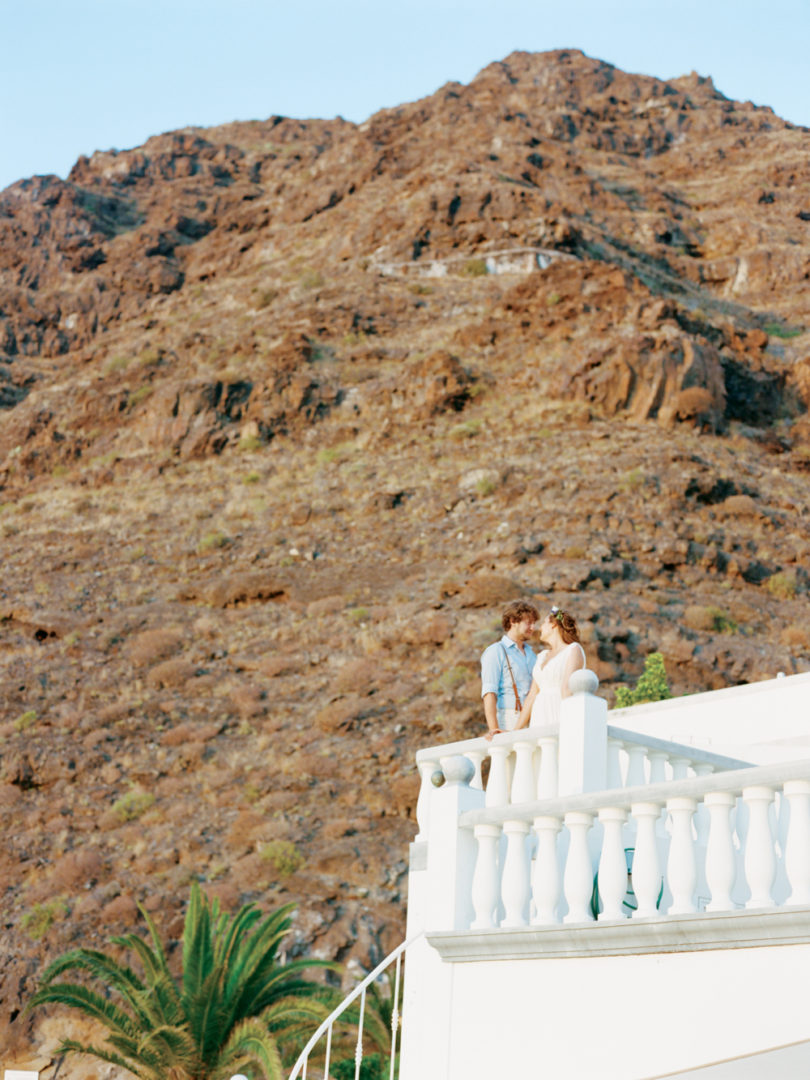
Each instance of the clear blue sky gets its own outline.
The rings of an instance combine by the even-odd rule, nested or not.
[[[0,0],[3,87],[0,93],[0,188],[34,173],[66,174],[78,155],[112,147],[127,149],[164,130],[280,114],[303,117],[343,117],[359,122],[378,109],[425,96],[450,79],[467,82],[483,67],[517,49],[535,51],[571,46],[630,71],[670,78],[694,70],[709,76],[726,96],[771,106],[784,118],[810,127],[810,0],[626,0],[616,3],[587,0],[468,0],[389,0],[332,2],[291,0]]]

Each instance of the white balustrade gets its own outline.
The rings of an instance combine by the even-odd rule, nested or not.
[[[657,915],[657,908],[661,885],[661,874],[657,848],[656,823],[662,810],[659,803],[643,802],[632,805],[631,812],[637,824],[636,844],[632,866],[632,885],[637,903],[637,908],[633,915],[634,918],[651,917]]]
[[[622,740],[612,737],[608,737],[607,742],[607,786],[611,789],[617,789],[623,787],[621,764],[621,752],[624,746]]]
[[[486,807],[498,807],[505,806],[509,801],[509,783],[508,760],[512,747],[493,742],[489,747],[490,765],[489,779],[486,790]]]
[[[694,819],[696,838],[699,845],[706,845],[708,840],[710,816],[708,809],[704,803],[700,803],[697,808],[696,814]],[[714,767],[710,763],[696,763],[694,766],[695,776],[700,777],[711,775],[714,771]]]
[[[558,797],[558,741],[556,736],[551,737],[540,737],[538,744],[540,756],[537,785],[537,798],[541,799]]]
[[[472,762],[475,772],[473,779],[470,786],[475,789],[483,790],[482,767],[483,762],[487,755],[485,750],[476,748],[468,751],[465,756]]]
[[[769,813],[774,793],[772,787],[762,785],[745,788],[742,793],[743,800],[750,811],[744,859],[746,879],[752,894],[746,904],[746,908],[770,908],[776,905],[771,893],[776,873],[776,861]]]
[[[736,865],[731,819],[736,802],[736,798],[732,793],[720,791],[708,793],[705,798],[705,805],[710,817],[708,840],[706,850],[706,881],[711,894],[711,899],[706,908],[706,912],[725,911],[733,910],[735,906],[731,895],[735,883]]]
[[[785,782],[784,793],[790,808],[788,831],[785,854],[786,871],[791,890],[787,903],[791,905],[810,905],[810,780],[794,780]]]
[[[534,757],[537,739],[530,736],[514,743],[515,763],[510,795],[510,801],[515,804],[532,801],[535,797],[536,788],[534,772]]]
[[[602,909],[598,916],[599,920],[613,920],[626,918],[623,905],[627,889],[627,866],[623,838],[623,827],[627,819],[627,812],[622,808],[613,807],[601,809],[597,815],[603,826],[602,852],[599,863],[598,886]]]
[[[697,877],[695,854],[692,831],[692,818],[696,809],[695,799],[679,797],[667,800],[666,806],[672,820],[672,834],[667,865],[667,880],[672,896],[672,903],[667,911],[670,915],[691,913],[697,910],[693,899]]]
[[[533,822],[533,828],[537,841],[537,852],[535,857],[532,884],[532,895],[534,906],[533,924],[538,925],[555,924],[558,920],[557,913],[560,891],[560,874],[557,850],[557,837],[561,827],[561,819],[553,816],[537,816]]]
[[[650,763],[650,769],[649,782],[652,784],[665,782],[667,778],[666,773],[666,766],[669,760],[669,753],[665,750],[659,750],[651,749],[648,753],[648,759]]]
[[[572,811],[565,814],[564,820],[570,836],[569,849],[563,878],[564,894],[569,910],[563,921],[567,923],[578,923],[591,920],[593,916],[591,905],[594,876],[588,844],[588,833],[593,823],[592,814],[578,811]]]
[[[501,827],[497,825],[480,824],[474,827],[474,835],[477,842],[477,856],[472,885],[472,899],[475,916],[472,929],[488,929],[496,926],[496,916],[499,900],[499,877],[498,858]]]
[[[673,781],[686,779],[688,775],[688,770],[691,763],[690,757],[682,756],[671,756],[669,761],[672,771],[672,777]]]
[[[651,919],[697,913],[699,901],[708,914],[731,912],[738,908],[766,909],[785,904],[810,907],[810,761],[755,767],[699,749],[639,736],[623,729],[599,727],[598,710],[582,702],[569,714],[576,724],[574,741],[567,732],[566,753],[596,745],[601,764],[592,770],[567,768],[580,787],[560,783],[560,740],[556,731],[524,729],[420,752],[418,762],[421,783],[417,812],[420,840],[427,840],[430,823],[428,870],[433,875],[446,861],[434,850],[434,835],[452,846],[453,828],[446,828],[443,807],[456,806],[455,830],[460,838],[454,855],[464,884],[457,892],[455,926],[481,930],[550,926],[574,923],[624,921],[629,911],[628,876],[636,904],[634,919]],[[451,784],[465,784],[478,793],[449,801],[434,789],[441,763]],[[489,756],[489,777],[483,793],[481,765]],[[605,790],[590,790],[598,782]]]
[[[501,925],[505,928],[513,928],[528,925],[530,890],[529,858],[526,846],[526,840],[530,827],[528,822],[517,820],[511,820],[504,823],[504,833],[508,839],[502,881],[502,898],[505,914]]]
[[[645,765],[647,757],[647,749],[645,745],[632,744],[624,746],[628,757],[628,763],[625,787],[635,787],[643,785],[647,782]]]

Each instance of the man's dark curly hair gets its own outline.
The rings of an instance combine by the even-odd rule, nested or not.
[[[511,602],[502,612],[502,625],[505,632],[509,630],[512,625],[520,622],[529,617],[536,621],[539,617],[539,610],[530,602],[524,599],[520,599]]]

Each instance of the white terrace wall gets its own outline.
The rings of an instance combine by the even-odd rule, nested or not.
[[[657,703],[613,710],[609,714],[609,724],[664,740],[692,745],[764,765],[783,761],[810,758],[810,672],[751,684],[677,698]]]
[[[810,1020],[805,991],[810,945],[589,957],[514,959],[447,963],[424,941],[419,955],[409,958],[401,1080],[647,1080],[810,1038]],[[764,1060],[758,1077],[774,1080],[783,1075]],[[419,1001],[411,997],[416,967],[420,974]],[[408,1024],[418,1024],[419,1040],[408,1040]],[[594,929],[579,932],[581,937],[600,933]]]
[[[491,929],[472,929],[471,900],[476,844],[466,823],[485,802],[485,793],[464,781],[481,752],[452,747],[450,754],[466,753],[466,760],[431,756],[419,765],[427,778],[439,759],[449,782],[426,798],[423,829],[411,849],[408,937],[424,928],[426,934],[407,950],[400,1080],[531,1080],[650,1080],[810,1040],[810,1014],[805,989],[810,962],[810,911],[804,889],[800,899],[762,908],[752,901],[708,914],[688,908],[655,917],[548,925],[509,924],[507,919]],[[764,765],[784,761],[785,781],[810,760],[810,674],[609,713],[608,722],[614,727]],[[511,819],[537,822],[534,816],[576,808],[583,797],[561,794],[557,801],[515,802],[498,812],[477,811],[503,821],[504,835]],[[774,1053],[749,1063],[739,1076],[784,1080],[797,1074],[781,1070]],[[698,769],[693,780],[667,780],[661,787],[680,797],[681,788],[732,784],[737,791],[739,773],[700,778]],[[800,862],[807,864],[809,810],[797,804]],[[783,856],[776,814],[765,809],[759,822]],[[662,794],[652,786],[632,789],[637,800]],[[752,769],[752,785],[774,780],[762,770]],[[622,796],[614,787],[600,794],[606,804]],[[810,800],[810,781],[805,777],[799,799]],[[493,841],[502,868],[506,845]],[[578,707],[572,700],[564,711],[574,716]],[[560,758],[565,737],[561,726]],[[604,739],[598,757],[604,762]]]

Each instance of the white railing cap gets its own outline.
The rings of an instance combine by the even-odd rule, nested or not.
[[[459,825],[468,828],[483,824],[500,825],[509,820],[530,821],[537,817],[562,817],[569,812],[593,812],[611,807],[619,807],[629,810],[634,803],[659,803],[663,806],[669,799],[681,797],[702,799],[707,793],[725,791],[737,795],[745,789],[756,786],[778,788],[791,780],[810,780],[810,759],[773,765],[760,766],[712,774],[708,776],[587,793],[468,811],[459,816]]]

